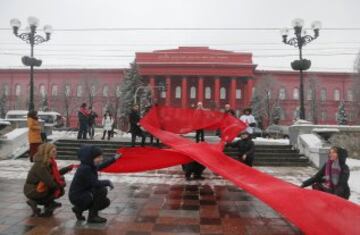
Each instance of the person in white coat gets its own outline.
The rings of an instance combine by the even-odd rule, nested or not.
[[[248,128],[247,126],[246,132],[247,132],[251,135],[252,135],[254,131],[254,127],[256,126],[256,122],[255,118],[252,114],[252,112],[251,108],[247,108],[243,110],[244,114],[240,117],[240,120],[247,124]]]
[[[110,112],[107,111],[104,116],[102,120],[103,131],[103,135],[102,140],[104,140],[106,135],[107,132],[108,140],[110,140],[112,129],[112,128],[114,121],[110,113]]]

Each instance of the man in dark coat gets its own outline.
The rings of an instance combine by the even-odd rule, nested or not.
[[[90,139],[93,139],[94,137],[95,131],[96,119],[98,117],[97,113],[93,111],[91,105],[89,108],[89,118],[88,116],[89,124],[89,133]]]
[[[348,155],[347,151],[345,149],[338,147],[332,147],[329,152],[329,159],[315,175],[302,183],[301,187],[306,187],[312,185],[313,189],[321,191],[330,193],[346,199],[350,198],[350,189],[348,183],[350,172],[349,168],[346,164],[346,159]]]
[[[142,138],[141,146],[144,146],[145,142],[145,135],[143,131],[141,129],[139,124],[141,117],[140,119],[139,106],[135,104],[129,116],[130,125],[131,141],[132,147],[136,146],[135,145],[136,137],[139,136]]]
[[[110,205],[110,201],[107,197],[107,187],[113,188],[113,185],[110,180],[98,180],[98,171],[112,164],[121,155],[114,155],[116,156],[102,163],[102,150],[96,146],[84,145],[79,149],[78,156],[81,163],[75,174],[69,190],[69,197],[70,201],[74,206],[72,209],[78,220],[85,220],[85,217],[82,215],[83,211],[89,210],[88,221],[90,223],[102,223],[106,222],[106,219],[99,216],[98,211],[105,209]]]
[[[224,108],[224,113],[227,113],[235,117],[236,117],[235,111],[232,109],[231,108],[230,104],[226,104]]]
[[[232,147],[236,147],[238,150],[238,160],[242,161],[242,162],[251,167],[253,166],[254,156],[255,149],[255,145],[251,138],[251,136],[248,132],[244,131],[246,132],[241,133],[240,138],[241,139],[231,145]]]
[[[86,103],[83,103],[80,108],[78,112],[79,127],[79,131],[78,134],[77,139],[86,139],[87,131],[88,131],[89,119],[89,112],[86,107],[87,106]]]

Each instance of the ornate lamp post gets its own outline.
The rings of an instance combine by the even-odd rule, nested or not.
[[[299,70],[300,72],[300,119],[305,119],[304,95],[303,71],[309,69],[311,65],[311,61],[309,60],[303,59],[302,54],[302,48],[309,43],[317,38],[318,38],[321,25],[321,21],[314,21],[311,26],[314,32],[314,35],[307,35],[303,28],[304,22],[302,19],[297,18],[292,21],[293,30],[294,30],[295,37],[288,39],[289,30],[286,28],[280,31],[283,39],[283,43],[293,46],[299,49],[299,60],[292,61],[291,65],[294,70]]]
[[[23,64],[30,67],[30,94],[29,111],[34,109],[34,66],[40,66],[42,62],[41,60],[37,60],[34,56],[34,46],[44,42],[49,41],[52,31],[52,26],[48,25],[44,25],[45,38],[37,34],[36,30],[39,24],[39,20],[35,17],[28,17],[29,32],[25,32],[20,34],[18,32],[20,28],[21,24],[20,20],[16,19],[11,19],[10,24],[13,30],[14,35],[29,44],[30,44],[30,57],[24,56],[22,59]]]

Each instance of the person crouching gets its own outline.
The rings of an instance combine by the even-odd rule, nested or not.
[[[56,146],[49,143],[39,145],[38,152],[34,156],[34,163],[29,172],[24,186],[24,194],[28,199],[27,204],[32,208],[33,216],[40,216],[47,217],[51,216],[56,208],[61,207],[61,203],[55,201],[55,199],[59,198],[64,195],[65,180],[62,176],[73,169],[73,165],[70,165],[59,170],[55,161],[56,155]],[[44,212],[41,212],[37,205],[44,205]]]
[[[85,220],[85,217],[82,215],[84,211],[89,210],[88,219],[87,218],[88,223],[104,223],[108,220],[99,216],[98,212],[106,208],[110,205],[110,201],[107,197],[108,192],[106,186],[113,190],[113,185],[110,180],[98,180],[98,171],[108,166],[121,156],[116,154],[115,157],[103,162],[102,150],[96,146],[84,145],[79,149],[78,156],[81,163],[75,174],[69,190],[69,197],[70,201],[74,206],[72,209],[76,216],[77,220]]]

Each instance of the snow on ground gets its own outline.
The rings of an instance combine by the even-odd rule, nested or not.
[[[232,185],[232,183],[213,173],[211,173],[207,168],[204,173],[206,180],[200,181],[194,181],[186,182],[180,166],[177,166],[155,171],[149,171],[137,173],[101,173],[100,177],[110,179],[114,182],[118,183],[137,184],[135,183],[150,184],[176,184],[217,185]],[[316,173],[317,169],[310,167],[256,167],[256,169],[274,176],[295,185],[300,186],[302,182]],[[0,161],[0,178],[17,179],[25,179],[32,164],[26,159],[20,159],[18,160],[6,160]],[[360,160],[352,159],[348,159],[348,164],[351,170],[349,183],[351,191],[350,201],[360,204],[360,188],[359,184],[360,176]],[[78,161],[58,160],[59,167],[63,167],[72,164],[78,164]],[[75,172],[75,169],[70,173],[65,175],[67,181],[71,181]],[[311,190],[309,187],[307,190]]]
[[[290,144],[289,139],[278,139],[264,138],[258,137],[254,139],[255,144],[262,145],[288,145]]]

